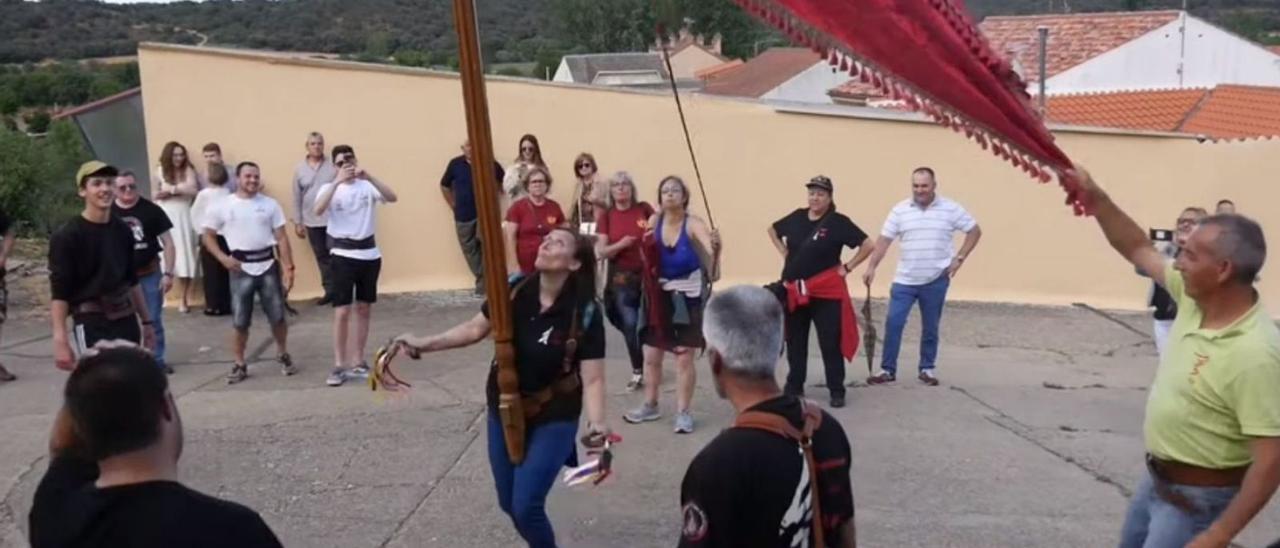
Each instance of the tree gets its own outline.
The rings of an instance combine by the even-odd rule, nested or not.
[[[24,121],[26,125],[28,134],[43,134],[48,132],[51,121],[51,117],[48,110],[40,109],[35,111],[31,112],[24,116]]]
[[[6,159],[0,163],[0,206],[13,216],[22,230],[46,236],[75,214],[81,208],[74,183],[75,170],[88,156],[77,130],[70,122],[64,120],[53,124],[44,138],[33,138],[8,128],[0,128],[0,156]]]
[[[566,41],[580,46],[590,52],[645,51],[656,35],[656,19],[648,0],[554,0],[553,9],[558,34]]]

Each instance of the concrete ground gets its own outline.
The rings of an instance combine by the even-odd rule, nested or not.
[[[953,303],[945,314],[939,373],[944,385],[932,389],[914,381],[914,366],[906,366],[896,386],[852,389],[849,407],[834,412],[851,436],[854,452],[853,475],[860,545],[872,547],[925,546],[1114,546],[1130,490],[1142,470],[1142,408],[1156,362],[1147,320],[1140,314],[1107,315],[1082,308],[1049,308]],[[181,469],[183,480],[196,488],[258,509],[287,546],[380,547],[482,547],[519,545],[511,526],[496,507],[482,434],[483,386],[490,350],[486,344],[398,365],[415,389],[406,397],[382,397],[359,384],[333,389],[322,384],[331,360],[329,311],[300,303],[301,315],[293,320],[291,350],[303,371],[291,379],[279,376],[260,326],[249,344],[259,358],[248,381],[230,388],[221,381],[230,356],[225,349],[226,320],[166,313],[174,384],[188,439]],[[615,479],[599,488],[554,488],[548,508],[563,546],[672,546],[680,530],[678,487],[689,459],[731,420],[731,408],[708,388],[704,361],[694,411],[700,428],[692,436],[674,436],[667,421],[631,427],[619,415],[638,398],[622,391],[627,369],[620,339],[610,330],[609,417],[625,439],[617,451]],[[21,378],[0,388],[0,547],[26,547],[24,530],[33,490],[44,468],[46,436],[65,375],[52,368],[45,320],[32,319],[8,324],[0,356]],[[437,295],[387,298],[375,308],[374,341],[405,331],[438,331],[475,313],[478,303],[468,297]],[[1238,540],[1242,546],[1261,546],[1280,536],[1280,513],[1273,504]],[[901,362],[915,364],[918,318],[912,318]],[[813,348],[809,375],[820,383],[822,369]],[[861,356],[848,367],[856,379],[866,372]],[[672,391],[668,385],[661,405],[670,417]],[[824,389],[811,387],[808,394],[825,402]]]

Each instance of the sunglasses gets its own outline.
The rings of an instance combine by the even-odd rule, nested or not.
[[[135,191],[138,187],[137,184],[128,184],[124,185],[120,185],[117,187],[120,191],[129,192]]]
[[[523,151],[527,151],[531,152],[536,150],[534,147],[530,146],[522,146],[521,149]]]
[[[590,163],[584,162],[576,165],[577,169],[590,168],[595,167]]]
[[[342,160],[338,161],[335,165],[340,168],[344,167],[349,164],[353,164],[354,157],[349,157]]]

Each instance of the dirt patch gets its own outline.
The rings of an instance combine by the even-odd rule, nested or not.
[[[8,307],[10,319],[21,319],[47,317],[50,298],[47,263],[47,240],[19,239],[16,244],[6,264],[7,273],[5,279],[9,293]]]

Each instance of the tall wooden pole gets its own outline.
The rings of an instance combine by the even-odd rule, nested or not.
[[[457,31],[461,79],[471,151],[470,159],[478,218],[477,232],[482,242],[484,272],[498,372],[499,412],[509,457],[513,463],[521,463],[524,457],[524,436],[525,428],[512,342],[512,327],[505,255],[499,208],[498,194],[501,183],[496,179],[493,148],[474,0],[453,0],[456,33]]]

